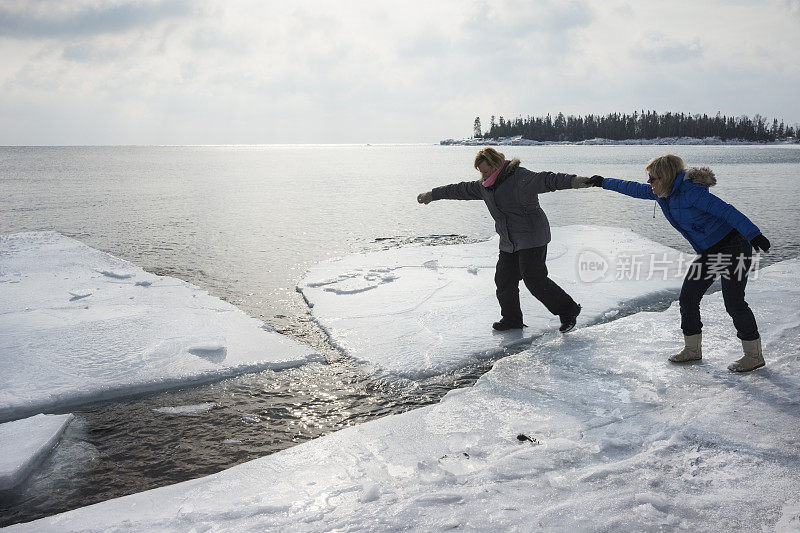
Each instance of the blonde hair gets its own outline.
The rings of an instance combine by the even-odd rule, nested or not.
[[[495,169],[500,168],[505,160],[505,155],[490,147],[485,147],[477,153],[474,163],[474,168],[478,169],[478,166],[485,161],[490,167]]]
[[[660,189],[664,195],[668,194],[672,189],[675,179],[679,173],[685,169],[684,161],[679,156],[672,154],[668,154],[653,159],[649,161],[646,167],[648,174],[660,180]]]

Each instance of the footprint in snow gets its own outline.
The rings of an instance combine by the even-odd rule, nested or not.
[[[92,295],[92,291],[86,290],[75,290],[69,291],[70,297],[71,295],[70,301],[74,301],[82,299]]]
[[[109,277],[115,279],[127,279],[132,277],[133,275],[129,273],[119,271],[107,270],[95,270],[104,276]]]

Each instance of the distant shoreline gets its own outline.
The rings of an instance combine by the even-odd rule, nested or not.
[[[439,145],[472,146],[503,145],[522,146],[567,145],[596,145],[600,146],[609,145],[792,145],[799,144],[799,140],[793,139],[778,140],[771,142],[762,142],[734,139],[723,140],[718,137],[706,137],[702,138],[688,137],[670,137],[650,139],[633,139],[617,140],[598,138],[579,141],[538,141],[525,139],[520,136],[491,139],[474,138],[457,140],[449,139],[440,141]]]

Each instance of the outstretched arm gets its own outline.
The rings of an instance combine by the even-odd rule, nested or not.
[[[521,194],[522,193],[538,194],[560,190],[585,187],[587,178],[580,177],[573,174],[557,173],[547,171],[541,172],[534,172],[520,167],[517,172]]]
[[[611,190],[636,198],[652,200],[656,200],[657,196],[652,192],[652,188],[648,184],[611,178],[606,178],[596,175],[589,178],[590,185],[602,187],[604,189]]]
[[[418,195],[417,199],[419,203],[427,204],[435,200],[449,199],[458,200],[478,200],[482,199],[481,190],[482,184],[478,181],[457,183],[435,188],[431,191],[426,192]]]
[[[517,169],[517,187],[521,202],[525,205],[534,201],[536,196],[542,193],[575,188],[584,188],[589,186],[589,178],[579,176],[572,174],[548,172],[533,172],[523,168]]]

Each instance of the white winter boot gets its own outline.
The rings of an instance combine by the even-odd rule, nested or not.
[[[742,340],[742,343],[744,355],[728,366],[728,369],[733,372],[748,372],[756,369],[765,366],[765,361],[762,352],[761,340],[760,337],[750,341]]]
[[[701,344],[702,338],[702,333],[688,336],[684,335],[685,345],[683,349],[677,353],[669,357],[669,361],[675,363],[680,363],[701,360],[702,356]]]

